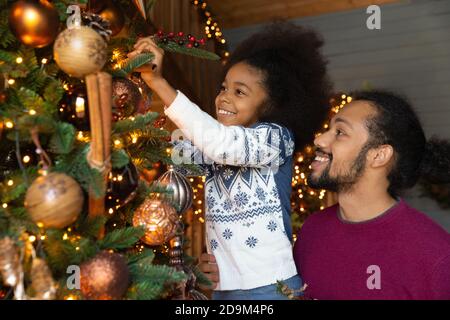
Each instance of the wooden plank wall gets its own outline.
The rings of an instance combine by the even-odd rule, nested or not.
[[[420,117],[428,137],[435,134],[445,138],[450,138],[450,0],[410,0],[381,6],[381,30],[367,30],[366,25],[367,15],[364,8],[348,11],[291,20],[298,24],[313,27],[323,35],[325,42],[323,51],[329,60],[329,71],[337,91],[349,91],[369,86],[388,88],[402,93],[409,97]],[[425,212],[450,231],[450,210],[443,210],[431,199],[419,197],[418,189],[414,189],[407,195],[407,201],[415,207]],[[260,24],[255,26],[224,30],[223,32],[232,50],[239,42],[260,29]]]
[[[213,61],[203,60],[183,55],[166,53],[163,72],[168,81],[177,89],[179,89],[204,110],[210,114],[215,115],[214,101],[221,78],[221,74],[222,66],[220,61]],[[195,8],[188,0],[162,0],[157,2],[152,10],[150,18],[153,24],[157,29],[161,29],[165,32],[177,32],[182,31],[187,35],[189,33],[198,38],[204,37],[204,26],[198,11]],[[187,223],[186,230],[186,236],[190,243],[186,253],[197,258],[205,249],[205,243],[204,224],[199,221],[200,215],[194,215],[191,209],[185,214]],[[161,101],[156,95],[152,104],[152,110],[163,113],[163,106]],[[213,40],[208,40],[207,45],[201,48],[214,52],[215,45]],[[175,125],[169,121],[165,128],[171,131],[175,129]],[[205,199],[195,199],[203,201]]]

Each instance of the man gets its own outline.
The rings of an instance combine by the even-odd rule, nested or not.
[[[328,131],[317,137],[314,142],[317,150],[309,181],[310,186],[337,192],[338,204],[310,216],[300,230],[294,249],[295,260],[300,275],[307,286],[305,297],[315,299],[450,299],[450,235],[424,214],[408,206],[399,196],[401,191],[414,185],[420,177],[437,183],[450,181],[450,145],[447,141],[435,140],[427,142],[418,118],[405,100],[389,92],[374,91],[354,93],[354,100],[332,119]],[[219,276],[212,256],[202,256],[201,269],[209,274],[210,280],[217,281]]]

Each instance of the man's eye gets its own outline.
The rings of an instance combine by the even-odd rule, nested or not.
[[[244,95],[245,93],[239,89],[236,89],[236,94],[239,95]]]
[[[338,136],[345,135],[345,134],[346,133],[341,130],[337,129],[336,131],[336,135]]]
[[[220,87],[220,91],[226,91],[226,89],[224,85],[221,85]]]

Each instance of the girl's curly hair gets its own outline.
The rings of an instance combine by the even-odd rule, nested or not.
[[[326,67],[327,63],[320,51],[323,42],[321,38],[316,32],[285,21],[276,21],[266,26],[262,31],[251,36],[242,42],[231,55],[225,67],[224,74],[235,64],[242,62],[262,71],[265,76],[264,83],[268,93],[269,100],[265,104],[258,120],[265,122],[273,122],[286,127],[291,130],[295,138],[295,145],[297,150],[303,149],[306,144],[312,142],[314,134],[318,131],[329,111],[329,102],[331,86],[327,76]]]

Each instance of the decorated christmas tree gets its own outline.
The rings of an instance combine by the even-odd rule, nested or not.
[[[0,286],[0,298],[9,299],[200,299],[205,297],[195,290],[197,282],[208,282],[194,265],[192,258],[183,254],[183,214],[192,202],[192,190],[186,178],[170,167],[170,133],[163,129],[165,118],[151,110],[152,94],[132,70],[153,60],[149,52],[128,60],[126,56],[139,36],[153,35],[159,46],[165,50],[207,59],[219,59],[217,55],[199,48],[206,42],[189,34],[155,32],[149,25],[148,13],[155,1],[145,0],[53,0],[0,0]],[[155,182],[156,172],[167,166],[169,170]]]

